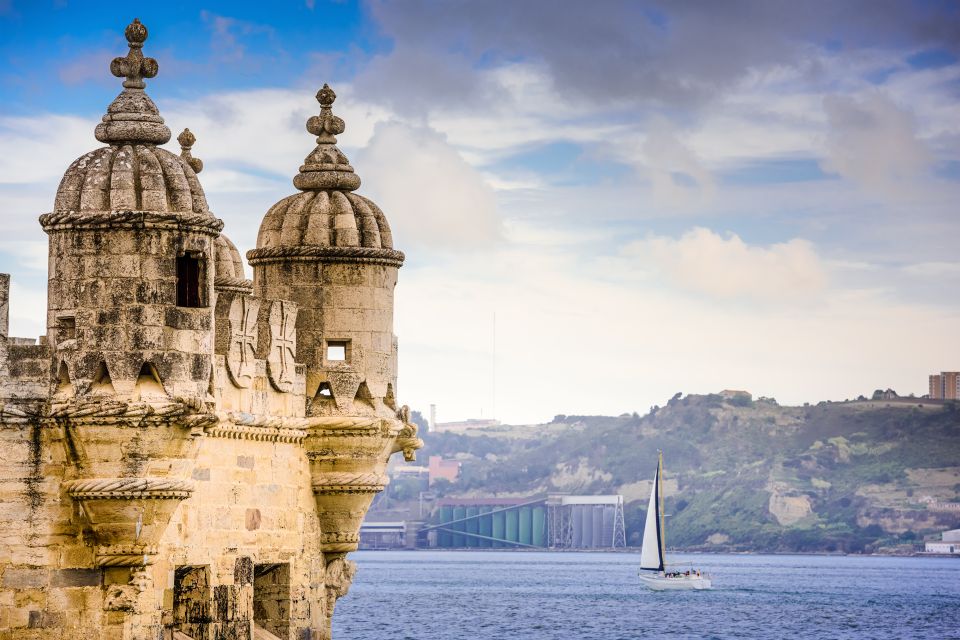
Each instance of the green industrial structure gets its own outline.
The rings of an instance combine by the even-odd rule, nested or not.
[[[552,494],[545,497],[513,498],[451,498],[440,500],[435,509],[431,523],[421,528],[418,535],[417,545],[441,548],[491,549],[498,548],[549,548],[590,549],[626,547],[622,496],[577,496]]]

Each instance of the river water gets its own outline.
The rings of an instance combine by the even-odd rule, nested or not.
[[[350,593],[339,601],[334,618],[335,640],[572,640],[627,640],[645,638],[897,640],[919,638],[960,639],[960,559],[834,556],[700,555],[670,555],[680,569],[687,562],[712,574],[714,586],[712,591],[650,592],[637,583],[638,553],[469,552],[447,551],[366,551],[350,555],[360,566]]]

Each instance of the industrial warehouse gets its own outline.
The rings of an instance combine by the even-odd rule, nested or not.
[[[365,522],[361,528],[360,548],[367,549],[428,548],[461,549],[507,549],[511,548],[574,549],[613,549],[626,547],[623,501],[622,495],[583,496],[579,495],[550,494],[523,498],[448,498],[439,500],[429,521]]]

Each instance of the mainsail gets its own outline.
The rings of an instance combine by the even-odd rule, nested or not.
[[[659,571],[664,571],[663,544],[663,534],[661,514],[661,499],[660,492],[662,459],[662,455],[659,460],[656,474],[651,491],[646,517],[642,543],[640,569]]]

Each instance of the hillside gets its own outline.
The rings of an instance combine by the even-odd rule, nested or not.
[[[556,491],[582,493],[620,493],[626,495],[628,542],[638,544],[658,448],[664,450],[669,544],[676,548],[772,551],[835,551],[858,552],[897,548],[908,550],[925,535],[960,526],[960,504],[960,407],[912,401],[821,403],[815,406],[784,407],[771,400],[754,401],[744,396],[678,396],[644,416],[557,416],[551,424],[525,427],[504,427],[460,434],[425,434],[425,453],[463,460],[461,481],[439,487],[439,492],[449,496],[526,495]]]

